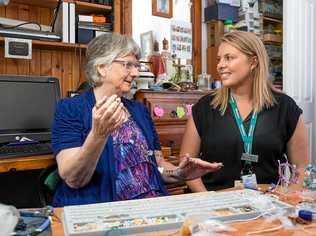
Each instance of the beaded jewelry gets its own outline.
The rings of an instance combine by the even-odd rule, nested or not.
[[[296,165],[292,164],[289,163],[286,155],[284,155],[286,162],[281,163],[280,160],[278,160],[279,166],[278,168],[279,178],[277,185],[280,185],[284,191],[287,191],[289,185],[292,184],[296,184],[298,181],[298,176],[299,174],[297,170]]]

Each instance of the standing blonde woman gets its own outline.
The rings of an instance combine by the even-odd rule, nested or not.
[[[199,179],[187,182],[191,190],[195,192],[199,191],[223,189],[234,186],[234,181],[242,179],[248,183],[276,183],[278,179],[278,160],[284,163],[286,154],[290,162],[296,165],[302,176],[304,166],[309,162],[306,132],[303,121],[302,110],[298,107],[293,99],[283,93],[274,89],[268,79],[268,56],[262,41],[252,33],[235,31],[224,35],[218,50],[218,59],[217,69],[221,79],[223,87],[204,97],[193,107],[192,114],[188,121],[181,149],[181,154],[188,153],[192,156],[198,157],[209,162],[222,162],[224,166],[221,170],[206,175]]]

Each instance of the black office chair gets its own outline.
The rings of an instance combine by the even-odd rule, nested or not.
[[[42,170],[42,171],[39,176],[38,181],[39,195],[39,199],[42,206],[43,207],[48,206],[46,205],[51,205],[55,191],[61,179],[58,173],[57,163],[53,165],[48,167]]]
[[[73,96],[81,94],[81,93],[86,91],[90,89],[91,87],[87,81],[83,81],[85,82],[82,82],[79,86],[76,91],[68,91],[68,92],[67,96],[69,97],[73,97]]]
[[[79,94],[90,89],[91,88],[90,84],[86,81],[85,81],[81,83],[77,89],[77,91],[75,91]]]

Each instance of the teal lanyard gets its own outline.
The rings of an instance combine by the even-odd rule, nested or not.
[[[244,151],[249,154],[253,153],[252,152],[253,137],[254,131],[256,125],[257,117],[257,113],[255,112],[253,112],[252,117],[250,122],[250,126],[248,132],[248,136],[246,133],[241,116],[240,115],[236,102],[232,95],[231,94],[229,102],[231,107],[232,108],[234,117],[240,132],[244,145]]]

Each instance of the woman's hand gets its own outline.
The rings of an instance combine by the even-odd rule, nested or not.
[[[221,163],[216,163],[218,162],[210,163],[202,160],[198,158],[192,158],[187,154],[182,157],[179,165],[177,168],[169,169],[164,169],[162,174],[166,182],[170,182],[187,181],[197,179],[210,172],[213,172],[219,170],[224,165]]]
[[[95,107],[93,107],[92,112],[92,129],[91,131],[95,136],[103,138],[109,135],[112,131],[118,127],[127,119],[127,115],[125,111],[124,106],[121,102],[120,98],[116,95],[112,95],[111,97],[105,97],[96,103]]]
[[[202,160],[198,158],[192,158],[187,154],[182,157],[179,165],[177,168],[169,169],[164,169],[162,174],[166,178],[164,179],[168,179],[168,182],[187,181],[197,179],[210,172],[213,172],[219,170],[224,165],[221,163],[210,163]]]
[[[202,177],[204,175],[210,172],[213,172],[219,170],[223,165],[222,163],[218,163],[216,162],[212,163],[204,161],[198,158],[191,158],[187,153],[185,156],[181,157],[181,161],[176,171],[178,176],[182,179],[187,181]]]

